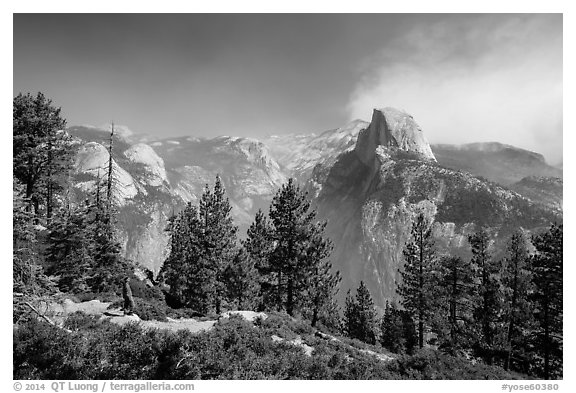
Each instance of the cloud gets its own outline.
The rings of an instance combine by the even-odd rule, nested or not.
[[[480,141],[499,141],[542,153],[554,164],[562,159],[562,18],[556,15],[539,16],[512,16],[502,17],[482,16],[450,18],[432,25],[415,28],[402,38],[389,44],[379,53],[364,60],[361,71],[362,77],[351,95],[348,105],[349,119],[369,117],[372,108],[390,106],[402,108],[413,115],[431,143],[464,143]]]

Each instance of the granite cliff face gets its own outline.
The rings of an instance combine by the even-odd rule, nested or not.
[[[388,108],[383,111],[375,111],[370,127],[360,133],[355,149],[343,154],[329,170],[318,197],[319,217],[328,220],[327,232],[335,244],[332,260],[336,269],[341,271],[343,278],[341,296],[345,295],[347,289],[355,288],[361,280],[367,283],[377,306],[383,307],[386,301],[396,297],[395,292],[403,262],[402,250],[410,234],[411,224],[418,213],[422,212],[432,224],[434,237],[440,252],[457,253],[469,259],[466,237],[480,226],[488,226],[497,242],[503,242],[511,231],[518,227],[533,229],[545,226],[559,217],[556,212],[541,206],[504,187],[464,172],[444,167],[437,163],[419,128],[409,115]]]
[[[368,127],[359,133],[355,149],[358,158],[366,165],[372,165],[376,151],[376,147],[380,146],[392,152],[399,151],[410,154],[414,154],[417,157],[424,160],[437,161],[419,125],[413,120],[412,116],[404,112],[394,108],[387,107],[383,109],[374,109],[372,119]]]

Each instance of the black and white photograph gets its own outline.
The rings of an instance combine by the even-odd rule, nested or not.
[[[12,376],[15,390],[90,391],[90,381],[106,381],[97,391],[120,390],[201,390],[194,380],[485,380],[514,382],[496,383],[487,391],[557,390],[569,373],[564,371],[563,204],[563,13],[328,13],[321,13],[13,13],[12,258]]]

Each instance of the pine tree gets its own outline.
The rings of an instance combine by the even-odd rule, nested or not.
[[[269,215],[271,222],[271,238],[274,243],[274,247],[269,258],[269,271],[275,279],[274,288],[276,295],[275,303],[280,310],[281,304],[289,315],[294,315],[296,310],[300,310],[309,303],[310,289],[315,292],[313,296],[313,309],[329,303],[327,293],[328,289],[333,288],[336,278],[331,278],[325,260],[329,255],[332,247],[331,242],[323,237],[325,225],[316,222],[316,211],[310,208],[310,203],[307,199],[307,195],[295,184],[293,179],[289,179],[288,183],[283,185],[273,199]]]
[[[384,314],[381,321],[381,339],[380,341],[382,346],[395,353],[401,353],[404,347],[404,339],[402,322],[395,306],[387,301]]]
[[[375,338],[376,314],[373,301],[370,293],[363,281],[361,281],[356,296],[356,303],[358,304],[359,324],[360,329],[358,338],[363,341],[371,344],[375,344]]]
[[[334,313],[338,312],[333,301],[338,293],[338,286],[341,281],[340,272],[332,273],[332,264],[326,261],[319,261],[312,269],[310,279],[310,283],[307,291],[309,304],[308,305],[312,313],[310,325],[314,327],[319,320],[332,325],[334,321],[330,322]]]
[[[35,296],[53,292],[55,288],[53,283],[44,273],[41,255],[39,251],[38,231],[33,227],[33,213],[26,208],[30,205],[24,196],[24,187],[14,178],[13,185],[13,243],[12,247],[13,251],[13,292],[19,296]],[[19,314],[16,303],[15,308],[14,317]],[[17,301],[16,296],[13,300]]]
[[[113,171],[113,144],[114,126],[112,125],[109,148],[108,173],[106,179],[106,197],[105,204],[102,198],[102,185],[98,173],[94,202],[89,212],[90,216],[89,229],[91,233],[93,261],[94,261],[88,282],[93,292],[115,291],[123,285],[123,281],[133,270],[132,264],[123,257],[121,245],[117,239],[116,224],[117,213],[113,198],[113,184],[114,180]]]
[[[77,145],[72,141],[71,137],[62,130],[50,135],[47,139],[47,158],[45,168],[45,175],[39,181],[39,187],[45,190],[44,198],[46,206],[46,218],[49,224],[53,212],[58,206],[58,195],[62,193],[69,184],[69,179],[72,161]]]
[[[355,298],[352,298],[349,291],[347,295],[344,317],[344,326],[346,333],[349,337],[358,339],[369,344],[375,344],[376,338],[376,314],[373,301],[369,291],[363,281],[361,281],[356,293]]]
[[[89,290],[87,281],[94,268],[92,235],[88,221],[88,207],[81,206],[74,210],[62,209],[54,216],[47,240],[46,260],[51,266],[50,273],[58,277],[58,286],[61,291],[77,293],[85,292]]]
[[[165,262],[161,273],[170,288],[170,293],[184,305],[205,313],[214,308],[217,313],[221,312],[222,303],[233,289],[227,287],[230,283],[226,275],[230,270],[230,265],[239,253],[236,237],[237,229],[233,222],[230,214],[231,207],[227,198],[219,176],[217,176],[213,191],[206,186],[198,208],[189,204],[186,209],[171,220],[170,228],[171,240],[171,250],[169,256]],[[242,268],[249,275],[247,264],[252,262],[242,261]]]
[[[205,313],[208,309],[209,303],[207,292],[203,287],[203,283],[211,284],[204,279],[206,275],[205,268],[200,258],[200,223],[197,207],[190,203],[179,213],[171,218],[168,229],[170,233],[170,252],[161,269],[160,275],[170,287],[169,294],[183,305]]]
[[[471,319],[470,315],[472,308],[472,299],[474,291],[473,281],[474,273],[470,262],[456,256],[448,256],[440,259],[439,268],[439,275],[438,279],[439,289],[438,293],[442,307],[441,317],[447,326],[448,333],[448,337],[444,337],[444,334],[439,334],[441,342],[441,346],[452,351],[466,345],[466,340],[470,335],[467,329]]]
[[[473,267],[476,271],[477,283],[474,294],[475,298],[476,306],[473,312],[474,319],[479,326],[478,331],[480,339],[478,345],[481,353],[491,365],[493,359],[493,354],[495,350],[495,344],[494,340],[496,333],[496,324],[498,320],[501,306],[498,276],[499,270],[499,266],[493,259],[489,250],[490,244],[488,233],[485,229],[481,229],[477,232],[468,236],[468,241],[471,246]]]
[[[212,280],[212,287],[209,294],[217,314],[221,313],[221,305],[226,296],[226,287],[224,277],[224,273],[237,252],[237,228],[234,224],[231,215],[231,206],[228,199],[225,195],[225,191],[219,176],[217,176],[213,192],[207,187],[201,198],[199,208],[201,238],[199,250],[204,263],[210,272],[209,276]]]
[[[505,361],[505,369],[510,369],[514,358],[513,353],[515,351],[517,344],[523,343],[527,327],[531,319],[530,303],[528,298],[530,290],[531,275],[528,267],[529,255],[526,239],[521,231],[517,231],[513,233],[507,246],[507,255],[503,262],[504,267],[501,278],[504,296],[503,303],[503,309],[507,323],[506,332],[506,346],[508,349],[508,355]]]
[[[423,214],[419,214],[416,219],[412,227],[411,236],[411,240],[407,242],[403,251],[405,262],[404,268],[401,272],[402,277],[402,281],[398,288],[398,292],[402,299],[401,304],[413,317],[418,323],[419,348],[424,347],[424,336],[425,330],[429,328],[430,320],[435,311],[434,286],[434,272],[436,260],[430,226]]]
[[[276,285],[276,292],[277,296],[276,303],[283,306],[289,315],[293,315],[295,308],[300,306],[305,282],[306,267],[302,252],[302,248],[307,236],[308,228],[314,217],[314,213],[308,213],[310,205],[305,195],[295,183],[293,179],[289,179],[288,183],[282,186],[273,199],[269,214],[273,227],[273,239],[276,243],[270,258],[270,264],[275,273],[277,281]]]
[[[307,275],[308,281],[306,292],[307,306],[312,311],[311,321],[311,325],[315,326],[319,319],[325,320],[330,319],[330,315],[327,315],[328,307],[332,305],[332,301],[336,296],[341,278],[339,272],[333,273],[332,264],[327,260],[332,250],[332,242],[322,236],[327,223],[315,223],[312,227],[306,247],[304,250],[307,260],[309,270]]]
[[[92,233],[92,254],[94,262],[91,275],[88,282],[93,292],[100,292],[115,291],[120,288],[125,277],[127,277],[133,269],[131,263],[123,257],[121,245],[116,238],[114,223],[114,214],[106,209],[95,207],[91,214],[92,221],[89,224],[89,229]]]
[[[273,309],[277,309],[282,305],[276,304],[277,296],[274,283],[277,282],[276,271],[270,267],[269,259],[273,249],[272,232],[271,226],[266,217],[260,209],[255,216],[254,222],[252,223],[247,232],[247,238],[241,242],[243,246],[253,262],[258,274],[258,285],[260,289],[259,297],[260,299],[258,309],[262,311],[268,308]]]
[[[224,277],[227,294],[227,298],[236,305],[238,309],[243,310],[253,309],[258,303],[259,286],[258,283],[258,272],[254,265],[254,261],[243,248],[239,248],[232,261],[226,269],[224,273]]]
[[[13,170],[15,178],[25,186],[25,198],[33,209],[36,220],[40,214],[40,204],[44,202],[49,215],[51,216],[54,192],[59,188],[59,176],[70,168],[73,153],[70,147],[70,138],[63,130],[66,125],[66,120],[61,117],[61,109],[53,106],[51,100],[45,97],[42,93],[38,93],[35,97],[28,93],[24,96],[21,92],[13,99]]]
[[[344,313],[342,324],[342,330],[345,335],[349,337],[355,337],[359,329],[359,311],[358,306],[354,298],[351,294],[351,290],[348,290],[345,302]]]
[[[399,310],[393,303],[387,302],[384,314],[381,321],[381,329],[380,342],[383,347],[395,353],[406,353],[411,354],[418,342],[415,325],[409,313],[404,310]]]
[[[562,372],[563,294],[563,225],[553,224],[549,230],[532,238],[532,242],[536,249],[536,253],[531,262],[531,270],[533,275],[534,291],[532,298],[535,307],[534,316],[538,323],[536,350],[544,359],[542,375],[546,380],[555,377],[562,378]]]

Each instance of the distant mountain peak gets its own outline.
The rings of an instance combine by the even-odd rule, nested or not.
[[[371,165],[373,159],[379,146],[390,149],[413,153],[425,160],[437,161],[420,127],[414,120],[410,114],[395,108],[387,107],[380,109],[374,109],[372,119],[368,127],[360,132],[356,146],[355,151],[361,161],[367,165]]]

